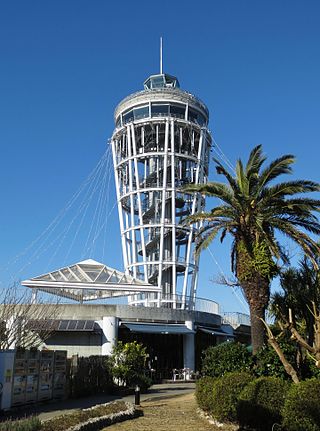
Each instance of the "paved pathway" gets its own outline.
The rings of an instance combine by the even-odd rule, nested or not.
[[[21,408],[14,413],[13,416],[23,416],[31,414],[38,415],[41,420],[45,420],[59,416],[64,414],[68,414],[78,409],[87,408],[96,405],[116,400],[122,400],[134,402],[134,395],[122,397],[114,395],[102,395],[98,396],[93,396],[75,399],[70,399],[57,402],[51,402],[34,406],[29,408]],[[163,384],[153,385],[146,394],[141,394],[141,402],[154,399],[160,399],[173,397],[178,395],[192,393],[195,387],[195,383],[172,383],[170,384]]]
[[[135,419],[115,424],[104,429],[103,431],[172,431],[235,431],[235,428],[228,425],[219,428],[200,417],[197,411],[197,407],[194,395],[189,393],[181,396],[167,398],[159,400],[155,399],[143,402],[141,406],[143,411],[143,415]]]

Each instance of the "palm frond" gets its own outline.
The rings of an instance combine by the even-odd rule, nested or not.
[[[210,222],[215,220],[216,218],[217,217],[211,214],[212,213],[204,212],[194,214],[189,216],[184,219],[182,224],[185,225],[189,225],[198,222],[203,221]]]
[[[239,187],[237,182],[235,179],[221,163],[218,159],[214,158],[213,159],[213,160],[216,164],[216,170],[217,174],[222,175],[224,175],[228,182],[234,193],[239,193]]]
[[[270,187],[266,187],[261,191],[260,200],[265,199],[270,201],[276,199],[282,199],[287,196],[291,196],[295,194],[302,194],[312,192],[320,191],[320,184],[312,181],[302,180],[295,180],[297,181],[284,182],[274,185]]]
[[[291,165],[295,162],[295,158],[292,154],[287,154],[276,159],[267,166],[261,173],[259,179],[259,187],[260,189],[264,187],[271,181],[279,176],[283,174],[289,174],[293,171]]]
[[[292,223],[285,220],[275,219],[273,222],[275,228],[276,228],[280,231],[286,236],[290,238],[300,246],[308,257],[309,257],[313,264],[316,269],[318,269],[318,264],[315,257],[319,255],[320,251],[320,246],[312,239],[306,234],[300,230],[295,227]]]
[[[243,166],[241,159],[239,159],[236,164],[236,180],[239,187],[240,193],[245,196],[248,194],[249,185],[248,180],[245,174]]]
[[[252,176],[253,176],[257,177],[260,169],[262,165],[266,159],[262,152],[262,146],[258,144],[251,152],[248,161],[246,165],[245,173],[249,181]]]
[[[197,239],[195,249],[195,255],[197,256],[205,249],[210,245],[217,235],[221,227],[217,226],[219,227],[213,228],[212,228],[205,233],[200,236],[197,237]]]
[[[228,204],[236,208],[241,209],[241,205],[240,202],[234,194],[230,186],[223,183],[215,182],[208,182],[207,184],[191,185],[185,186],[182,190],[182,192],[190,192],[192,193],[197,192],[201,194],[205,195],[209,197],[216,197]]]
[[[211,216],[219,217],[223,217],[236,218],[238,215],[238,211],[234,208],[229,205],[221,205],[211,209]]]

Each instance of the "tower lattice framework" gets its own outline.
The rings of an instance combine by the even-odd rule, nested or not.
[[[204,197],[199,194],[191,195],[183,191],[183,186],[187,184],[207,183],[211,138],[207,127],[209,116],[208,109],[198,98],[180,89],[178,80],[174,77],[166,74],[152,75],[145,82],[143,91],[130,95],[119,104],[115,111],[116,128],[111,139],[124,265],[126,273],[162,288],[162,294],[147,294],[135,295],[130,298],[131,304],[139,304],[180,308],[193,308],[196,292],[199,259],[194,256],[195,235],[200,225],[190,225],[183,223],[186,217],[204,209]]]

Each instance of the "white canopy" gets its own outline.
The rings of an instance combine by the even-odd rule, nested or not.
[[[81,262],[23,281],[21,285],[49,293],[75,300],[80,302],[108,298],[118,296],[125,296],[143,292],[155,293],[159,293],[161,289],[144,281],[136,279],[117,270],[91,259],[88,259]]]

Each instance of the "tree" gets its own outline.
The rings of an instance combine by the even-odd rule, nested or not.
[[[299,267],[286,269],[280,273],[280,283],[282,288],[282,292],[278,292],[273,295],[271,299],[271,305],[270,310],[277,320],[283,321],[287,315],[289,308],[291,311],[291,316],[295,324],[304,335],[308,343],[312,346],[314,339],[314,327],[315,321],[314,314],[309,311],[313,302],[318,310],[320,307],[320,275],[319,270],[315,270],[309,259],[305,258],[299,262]],[[319,257],[317,260],[319,266]]]
[[[310,344],[304,334],[299,330],[297,328],[292,316],[292,311],[289,307],[286,314],[281,314],[280,318],[277,322],[281,330],[280,334],[275,336],[269,325],[264,320],[263,322],[267,330],[268,342],[276,352],[286,371],[295,384],[299,382],[299,377],[296,369],[292,366],[279,342],[279,339],[288,332],[291,334],[291,339],[301,348],[303,352],[307,352],[307,354],[314,362],[316,368],[320,370],[320,312],[313,300],[311,303],[311,307],[305,304],[309,312],[313,315],[314,323],[314,339],[312,344]]]
[[[320,184],[311,181],[301,180],[274,183],[281,174],[291,174],[295,156],[288,154],[278,158],[263,168],[266,158],[262,152],[260,144],[252,150],[245,167],[240,159],[236,164],[236,171],[234,177],[218,160],[214,159],[217,173],[223,176],[227,183],[211,182],[204,184],[186,186],[183,192],[192,192],[220,199],[221,203],[208,212],[198,213],[187,218],[187,223],[204,222],[204,227],[199,230],[195,253],[199,254],[204,249],[220,234],[221,243],[228,233],[233,237],[231,253],[231,268],[237,278],[249,305],[251,321],[251,335],[254,354],[263,345],[265,329],[262,320],[269,302],[271,280],[278,272],[277,260],[289,261],[275,235],[277,231],[290,238],[300,246],[317,268],[317,263],[313,257],[319,253],[319,246],[307,233],[320,234],[320,225],[313,211],[318,211],[320,207],[320,200],[294,195],[320,191]]]
[[[17,283],[11,286],[0,290],[0,349],[7,349],[21,347],[25,348],[38,347],[55,331],[57,322],[55,319],[58,314],[58,303],[49,303],[42,301],[35,302],[30,289],[21,288]]]

